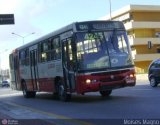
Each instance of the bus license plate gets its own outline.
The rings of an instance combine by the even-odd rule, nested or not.
[[[126,79],[126,83],[132,83],[136,81],[132,79]]]

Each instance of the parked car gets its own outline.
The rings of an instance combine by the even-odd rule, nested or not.
[[[148,73],[148,78],[150,82],[150,84],[152,87],[156,87],[160,82],[160,59],[155,59],[157,60],[152,61],[150,65],[149,64]]]
[[[6,81],[2,81],[2,87],[10,87],[10,86],[9,82],[5,80]]]

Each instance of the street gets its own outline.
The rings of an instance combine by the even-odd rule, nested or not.
[[[120,1],[108,0],[96,0],[92,1],[72,0],[26,0],[0,0],[0,70],[0,125],[160,125],[160,28],[160,2],[156,0],[147,1],[143,0],[124,0]]]
[[[31,98],[27,99],[23,98],[22,92],[16,91],[9,88],[0,88],[0,112],[6,116],[1,118],[2,119],[7,118],[5,119],[10,119],[11,124],[19,124],[25,121],[26,123],[30,121],[38,122],[45,125],[48,124],[64,124],[69,125],[73,124],[73,125],[77,124],[79,125],[83,124],[88,125],[96,125],[110,123],[116,124],[120,121],[120,124],[126,124],[126,125],[135,123],[140,124],[151,124],[152,121],[155,124],[160,124],[158,120],[160,115],[160,112],[158,108],[160,104],[160,87],[154,88],[150,87],[148,80],[138,80],[136,87],[130,87],[114,90],[110,97],[106,98],[102,98],[99,93],[89,93],[83,96],[81,95],[73,95],[71,102],[62,102],[58,100],[52,98],[52,94],[44,93],[38,93],[36,98]],[[145,120],[150,119],[150,122]]]

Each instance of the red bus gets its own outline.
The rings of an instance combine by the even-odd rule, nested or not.
[[[136,82],[135,72],[134,65],[131,54],[131,49],[128,40],[126,31],[122,22],[116,21],[88,21],[84,22],[76,22],[66,26],[60,29],[31,42],[16,49],[11,53],[9,58],[10,62],[10,68],[11,84],[13,89],[22,90],[24,97],[28,98],[36,96],[36,92],[51,92],[58,96],[61,100],[66,101],[71,98],[71,93],[83,94],[87,92],[94,92],[99,91],[102,96],[109,96],[113,89],[121,88],[128,86],[135,86]]]

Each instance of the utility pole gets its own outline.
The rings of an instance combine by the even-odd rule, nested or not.
[[[112,14],[111,16],[112,11],[111,8],[112,10],[111,0],[109,0],[109,4],[110,14],[110,20],[112,20]]]

